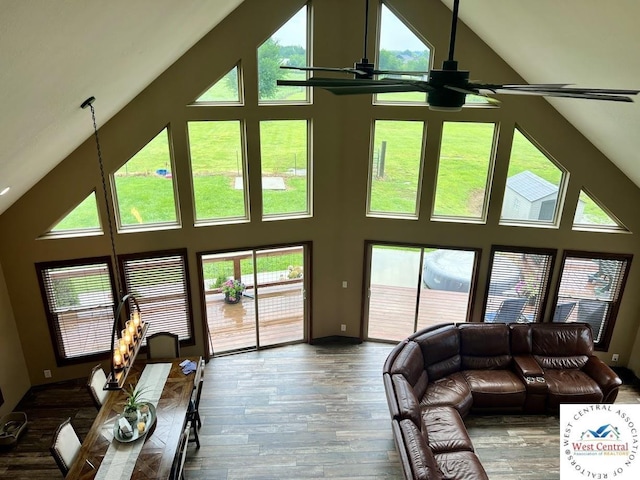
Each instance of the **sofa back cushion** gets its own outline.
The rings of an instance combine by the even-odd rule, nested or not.
[[[459,331],[455,325],[448,325],[441,328],[435,329],[413,338],[414,341],[420,346],[424,360],[424,366],[428,375],[429,381],[432,382],[451,374],[460,371],[461,367],[460,346]]]
[[[460,340],[461,368],[465,370],[470,369],[502,369],[506,368],[510,365],[512,358],[510,348],[510,341],[508,325],[499,323],[493,324],[475,323],[459,324]]]
[[[406,450],[406,454],[411,465],[411,469],[414,480],[440,480],[444,478],[438,466],[434,455],[423,432],[410,420],[400,420],[399,425],[402,437],[402,443]]]
[[[408,340],[400,352],[398,352],[390,368],[389,372],[392,376],[398,374],[404,376],[414,389],[416,395],[421,398],[427,390],[428,378],[424,365],[424,360],[420,346],[416,343]]]
[[[509,325],[510,333],[511,351],[512,355],[526,355],[532,353],[532,324],[524,324],[514,323]]]
[[[399,419],[410,419],[421,428],[421,414],[420,401],[417,397],[413,388],[403,375],[397,374],[392,376],[392,380],[396,403],[398,410]]]
[[[593,343],[592,332],[588,325],[572,323],[564,324],[551,324],[535,324],[532,329],[532,355],[544,369],[581,369],[593,353]]]

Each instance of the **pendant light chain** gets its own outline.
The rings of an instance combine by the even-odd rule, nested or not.
[[[116,276],[116,286],[119,296],[122,297],[123,293],[120,282],[120,274],[118,262],[116,254],[115,241],[114,237],[111,210],[109,204],[102,156],[94,107],[93,104],[95,97],[91,97],[81,104],[82,108],[90,107],[94,130],[94,136],[96,144],[101,177],[108,222],[109,233],[111,244],[112,253]]]

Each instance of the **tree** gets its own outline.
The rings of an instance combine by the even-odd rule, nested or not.
[[[284,70],[279,68],[283,60],[280,54],[280,46],[276,40],[269,38],[258,49],[259,99],[265,99],[274,98],[276,93],[277,88],[276,81],[284,77]]]

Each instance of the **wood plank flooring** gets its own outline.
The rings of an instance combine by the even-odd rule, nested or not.
[[[382,364],[393,345],[367,342],[360,345],[335,344],[314,346],[303,344],[214,358],[207,364],[200,408],[203,422],[200,432],[201,447],[198,451],[193,443],[189,444],[185,475],[187,479],[293,479],[316,478],[349,479],[402,479],[394,444],[381,376]],[[517,416],[485,416],[469,415],[465,421],[478,455],[492,480],[541,479],[558,479],[558,417],[551,415]],[[82,440],[88,431],[96,413],[82,380],[33,389],[15,410],[27,412],[30,423],[18,446],[8,451],[0,451],[0,478],[32,480],[62,478],[48,450],[52,434],[59,423],[70,416]],[[640,388],[636,383],[623,386],[617,403],[640,403]]]

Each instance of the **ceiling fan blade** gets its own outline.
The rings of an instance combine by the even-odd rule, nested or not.
[[[385,70],[374,70],[373,73],[377,75],[395,75],[414,76],[419,77],[429,75],[429,72],[425,71],[405,71]]]
[[[469,95],[473,95],[481,97],[493,105],[499,105],[501,104],[500,100],[494,98],[477,90],[467,89],[462,88],[448,85],[445,85],[444,88]]]
[[[372,85],[391,85],[401,83],[396,81],[389,81],[382,79],[378,80],[372,79],[353,79],[347,78],[343,79],[335,78],[312,77],[305,80],[277,80],[277,85],[282,86],[293,86],[316,87],[324,88],[325,87],[356,87]]]
[[[424,91],[410,84],[381,84],[379,85],[342,86],[330,86],[320,87],[336,95],[368,94],[390,93]]]
[[[633,99],[627,96],[619,95],[599,94],[580,92],[571,92],[559,90],[560,91],[544,91],[542,90],[538,91],[519,89],[496,89],[493,93],[500,94],[523,95],[571,98],[584,99],[600,100],[622,102],[633,102]]]
[[[339,67],[308,67],[306,66],[302,67],[283,65],[279,68],[284,69],[300,71],[316,71],[337,72],[341,73],[365,75],[368,73],[366,71],[348,67],[341,68]]]

